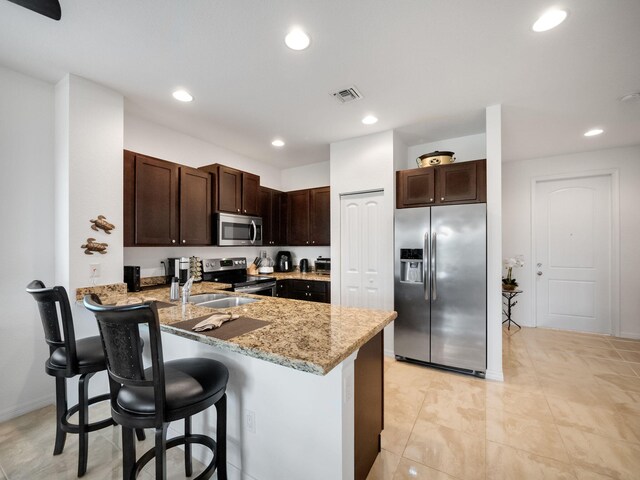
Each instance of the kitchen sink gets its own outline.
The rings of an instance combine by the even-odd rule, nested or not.
[[[233,298],[231,295],[222,293],[209,293],[205,294],[201,294],[193,295],[189,296],[189,303],[198,304],[222,299]]]
[[[190,298],[190,302],[202,306],[212,308],[230,308],[252,303],[259,301],[258,299],[240,296],[234,296],[223,294],[203,294],[201,295],[195,295]]]

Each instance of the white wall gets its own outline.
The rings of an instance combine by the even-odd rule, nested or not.
[[[636,146],[519,161],[508,161],[503,164],[503,245],[505,257],[524,253],[526,264],[524,268],[516,270],[514,274],[525,293],[519,296],[519,303],[513,312],[518,322],[530,326],[535,325],[534,313],[534,288],[533,284],[535,261],[532,257],[531,232],[531,184],[533,178],[558,174],[578,174],[590,171],[614,169],[619,173],[620,233],[620,303],[621,335],[627,337],[640,338],[640,258],[638,252],[638,239],[640,235],[640,215],[637,210],[640,203],[640,146]]]
[[[56,284],[64,286],[69,293],[76,335],[79,338],[98,334],[95,318],[85,308],[75,303],[75,290],[79,287],[91,285],[90,265],[97,264],[101,275],[94,280],[97,285],[122,282],[123,250],[123,177],[122,160],[123,138],[123,98],[121,94],[80,77],[68,74],[55,86],[55,164]],[[108,243],[107,254],[87,255],[81,247],[88,238],[95,238],[97,242]],[[91,229],[90,219],[94,219],[99,215],[104,215],[116,228],[109,234]],[[108,391],[106,373],[102,372],[92,379],[90,385],[90,396]],[[68,384],[69,405],[77,401],[77,379],[72,379]]]
[[[161,125],[125,112],[124,129],[124,148],[133,151],[181,164],[196,167],[217,163],[253,173],[261,177],[261,185],[272,188],[281,189],[281,173],[280,169],[263,162],[242,155],[218,146],[168,128]]]
[[[426,153],[437,151],[451,151],[455,153],[456,161],[461,162],[486,158],[486,150],[487,136],[483,133],[479,134],[440,140],[439,141],[410,146],[407,153],[407,164],[401,168],[417,168],[416,158]]]
[[[1,190],[0,223],[3,227],[0,242],[5,272],[0,281],[0,303],[2,307],[0,320],[0,422],[50,403],[53,397],[53,380],[44,373],[44,363],[48,353],[35,301],[23,290],[31,280],[39,279],[49,286],[54,283],[54,206],[53,201],[54,89],[51,85],[7,69],[0,67],[0,160],[4,180]]]
[[[330,163],[327,161],[282,170],[281,175],[281,191],[289,191],[326,186],[330,184]]]
[[[487,365],[486,378],[503,381],[502,360],[502,294],[501,290],[502,256],[502,192],[501,188],[502,168],[502,114],[501,105],[495,105],[486,108],[486,159],[487,195]]]
[[[96,281],[103,284],[119,282],[122,278],[123,252],[123,182],[122,159],[123,135],[123,98],[121,94],[75,75],[69,75],[56,86],[56,94],[66,91],[63,96],[68,99],[68,131],[57,130],[56,142],[67,143],[68,157],[62,160],[68,171],[59,173],[67,175],[68,179],[64,188],[68,189],[68,205],[60,204],[56,219],[68,217],[68,237],[62,246],[69,249],[69,282],[66,286],[72,293],[77,287],[89,285],[90,279],[90,264],[100,264],[100,276]],[[106,254],[87,255],[81,247],[89,237],[109,245]],[[90,219],[96,219],[98,215],[104,215],[116,228],[109,234],[91,229]]]
[[[393,257],[393,219],[395,204],[394,131],[378,133],[330,144],[331,214],[331,244],[332,274],[331,289],[332,303],[339,304],[341,288],[340,273],[340,195],[346,193],[354,193],[363,191],[380,189],[384,190],[384,207],[386,214],[386,238],[382,239],[389,248],[387,257],[383,259],[388,273],[381,285],[381,289],[384,294],[383,305],[385,310],[393,310]],[[393,329],[388,327],[385,331],[385,351],[390,354],[393,347],[392,339],[387,332]]]

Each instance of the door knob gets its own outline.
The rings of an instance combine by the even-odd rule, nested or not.
[[[535,273],[539,276],[542,276],[543,274],[543,272],[542,271],[538,271]]]

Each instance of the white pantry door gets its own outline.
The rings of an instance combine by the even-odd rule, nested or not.
[[[536,316],[537,326],[606,334],[612,334],[611,309],[612,233],[611,175],[595,176],[535,182],[534,222],[536,287]]]
[[[346,306],[379,309],[384,309],[384,296],[381,290],[386,273],[383,260],[385,238],[383,220],[383,203],[384,195],[382,191],[345,195],[341,196],[341,257],[340,261],[341,269],[341,305]]]

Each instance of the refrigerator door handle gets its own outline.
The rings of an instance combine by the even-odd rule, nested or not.
[[[431,282],[432,290],[431,294],[433,302],[437,300],[437,237],[437,233],[433,231],[432,235],[431,248],[431,263],[430,261],[431,269]]]
[[[430,298],[429,294],[430,284],[430,277],[428,267],[430,263],[429,235],[427,231],[424,236],[424,240],[423,261],[422,263],[423,267],[423,277],[424,295],[424,299],[428,301]]]

